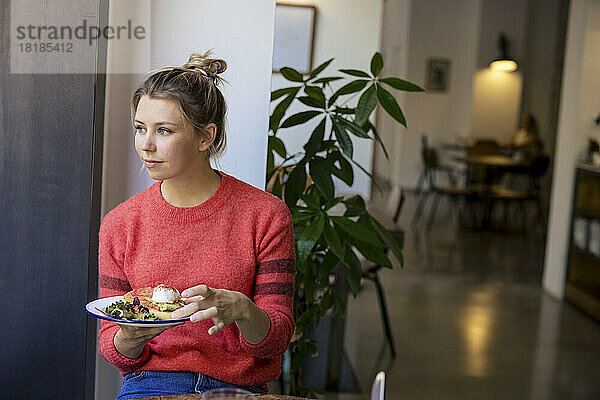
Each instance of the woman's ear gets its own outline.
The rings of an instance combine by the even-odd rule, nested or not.
[[[203,152],[207,151],[214,141],[216,136],[217,130],[216,124],[210,123],[204,127],[199,144],[198,150]]]

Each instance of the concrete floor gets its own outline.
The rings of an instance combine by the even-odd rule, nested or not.
[[[504,232],[479,232],[458,227],[451,217],[450,207],[443,199],[432,232],[425,232],[423,220],[418,226],[410,226],[417,199],[409,194],[398,225],[405,230],[404,258],[406,267],[380,271],[380,276],[385,289],[397,354],[393,360],[386,344],[375,290],[371,282],[366,280],[358,297],[349,300],[345,340],[346,350],[363,393],[329,393],[321,398],[346,400],[367,399],[372,380],[379,369],[387,372],[386,399],[600,399],[600,324],[569,304],[558,301],[544,294],[540,288],[544,251],[544,237],[540,233]],[[386,213],[384,200],[375,196],[370,208],[380,213]]]

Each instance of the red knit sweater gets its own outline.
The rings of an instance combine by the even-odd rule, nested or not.
[[[212,287],[238,291],[246,295],[270,317],[271,327],[268,335],[261,343],[253,345],[246,342],[234,322],[212,337],[207,332],[214,322],[210,320],[197,323],[188,323],[169,329],[147,343],[138,359],[129,359],[117,352],[112,341],[119,327],[112,322],[102,321],[99,340],[99,353],[124,374],[138,370],[199,372],[214,378],[238,385],[263,384],[276,378],[280,372],[281,356],[289,344],[294,328],[292,306],[295,265],[291,215],[285,203],[271,195],[222,172],[218,172],[222,177],[220,186],[213,196],[198,206],[187,208],[174,207],[163,199],[158,182],[114,208],[103,219],[100,230],[99,265],[101,297],[122,295],[133,288],[152,287],[162,283],[173,286],[180,290],[202,284]]]

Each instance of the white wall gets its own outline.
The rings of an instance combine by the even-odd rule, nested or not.
[[[392,180],[397,179],[396,183],[409,188],[415,186],[422,167],[420,151],[421,147],[420,136],[424,133],[428,135],[430,143],[434,145],[447,141],[453,141],[456,136],[469,134],[471,125],[471,101],[472,79],[476,69],[480,7],[480,0],[458,0],[450,2],[431,0],[412,1],[410,8],[410,22],[408,58],[408,74],[403,77],[425,87],[427,59],[432,58],[448,58],[451,62],[448,92],[438,93],[410,93],[405,96],[405,113],[408,129],[398,129],[395,148],[390,152],[397,158],[393,161]]]
[[[109,48],[108,72],[132,72],[107,75],[107,85],[104,142],[102,214],[154,182],[140,168],[140,163],[133,147],[133,131],[131,126],[129,106],[132,92],[144,78],[138,71],[153,68],[186,63],[190,53],[215,48],[214,55],[226,60],[229,66],[223,77],[230,82],[223,91],[228,105],[227,149],[218,166],[226,172],[259,188],[264,188],[269,107],[275,0],[230,0],[226,2],[215,0],[153,1],[150,9],[144,1],[116,2],[111,3],[111,21],[129,16],[145,22],[151,43],[136,43],[150,49],[150,53],[138,54],[120,50],[111,44]],[[116,369],[98,357],[96,372],[96,400],[112,399],[120,388],[121,378]]]
[[[600,82],[598,78],[600,71],[600,0],[572,0],[570,7],[561,96],[553,179],[547,244],[546,249],[543,282],[544,289],[557,298],[563,298],[568,251],[568,240],[575,167],[579,153],[585,148],[587,137],[592,136],[600,137],[599,129],[593,126],[593,121],[600,107]]]
[[[316,0],[312,1],[294,0],[287,0],[286,4],[314,5],[317,10],[317,16],[313,68],[329,59],[335,57],[334,63],[326,70],[330,76],[340,76],[339,68],[355,68],[369,71],[370,58],[380,47],[380,37],[383,0]],[[289,154],[300,151],[319,121],[316,119],[305,124],[279,131],[278,135],[285,143]],[[336,181],[336,193],[358,193],[366,198],[370,198],[370,178],[355,167],[355,183],[350,189],[342,182]],[[352,137],[354,148],[354,159],[371,172],[373,153],[373,143],[369,140]],[[279,74],[275,73],[272,77],[272,90],[293,85]],[[305,110],[305,106],[297,102],[288,109],[288,115]]]
[[[409,40],[412,0],[388,0],[384,2],[382,28],[381,51],[384,58],[386,75],[403,78],[408,77],[409,51]],[[402,141],[405,128],[379,107],[377,113],[377,130],[388,153],[389,158],[385,158],[385,154],[378,144],[374,148],[374,158],[373,169],[376,179],[382,182],[386,181],[395,187],[399,186],[399,177],[400,163],[402,159]],[[396,98],[400,107],[405,111],[407,92],[396,92]],[[412,127],[412,120],[407,123]]]
[[[505,142],[518,125],[520,110],[520,102],[522,90],[522,76],[516,72],[510,73],[493,71],[488,68],[478,70],[473,79],[472,116],[471,136],[494,139],[501,143]]]

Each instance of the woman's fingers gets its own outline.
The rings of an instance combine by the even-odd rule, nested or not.
[[[193,302],[186,305],[172,312],[171,317],[171,318],[175,319],[184,318],[189,316],[200,310],[204,309],[204,307],[202,307],[201,303],[197,302]]]
[[[214,294],[214,290],[206,285],[199,285],[187,289],[182,292],[181,295],[183,297],[188,298],[196,296],[201,296],[204,298],[208,297],[213,294]]]
[[[205,299],[204,297],[200,295],[195,295],[197,296],[186,297],[188,298],[182,298],[185,304],[189,304],[193,302],[197,302],[204,301]]]
[[[224,322],[219,320],[216,318],[212,318],[212,319],[215,324],[215,325],[211,327],[208,331],[209,335],[213,335],[221,331],[225,326]]]
[[[215,317],[218,315],[218,311],[216,307],[211,307],[204,310],[198,311],[194,313],[190,316],[190,321],[193,322],[200,322],[206,320],[206,319]]]

